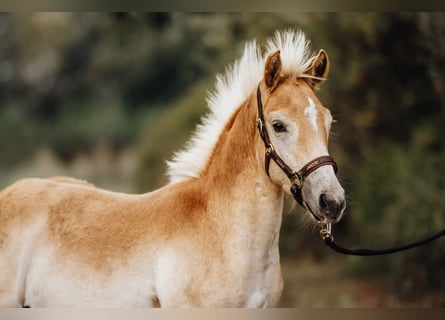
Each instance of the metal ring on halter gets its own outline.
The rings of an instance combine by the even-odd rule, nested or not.
[[[259,117],[257,120],[257,128],[259,129],[260,133],[260,134],[263,138],[264,132],[263,134],[263,129],[264,125],[261,119]]]
[[[265,151],[268,156],[269,156],[273,153],[275,152],[274,146],[273,146],[270,142],[267,146]]]
[[[303,185],[303,177],[302,177],[296,172],[294,172],[292,177],[290,179],[292,184],[294,184],[300,189],[302,189]]]

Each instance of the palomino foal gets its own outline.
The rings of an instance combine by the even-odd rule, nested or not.
[[[177,307],[194,306],[259,307],[276,306],[283,290],[278,247],[284,192],[291,194],[307,209],[309,219],[323,223],[334,223],[340,220],[345,206],[344,192],[335,175],[336,164],[328,155],[328,138],[332,117],[313,93],[328,72],[328,57],[322,49],[316,56],[309,56],[307,42],[301,32],[280,32],[269,42],[264,56],[260,54],[255,42],[248,44],[241,59],[218,80],[216,93],[209,97],[210,112],[204,119],[187,149],[177,154],[169,164],[170,184],[153,192],[137,195],[110,192],[73,178],[26,179],[17,182],[0,192],[0,305],[6,307]]]

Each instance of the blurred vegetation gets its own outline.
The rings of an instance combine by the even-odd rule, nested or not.
[[[120,188],[114,183],[125,178],[133,191],[144,192],[165,184],[165,161],[186,142],[204,111],[206,90],[213,90],[214,74],[224,72],[225,66],[240,57],[245,41],[256,38],[261,42],[279,29],[301,28],[311,40],[314,51],[323,48],[327,50],[331,63],[331,73],[318,95],[339,122],[334,125],[330,149],[340,166],[339,176],[348,193],[348,215],[334,230],[337,241],[353,246],[380,247],[411,241],[445,227],[445,15],[438,13],[327,13],[250,14],[118,13],[43,13],[28,15],[0,15],[0,183],[3,187],[14,179],[30,173],[25,167],[34,168],[33,175],[52,173],[75,174],[107,187]],[[445,284],[441,271],[445,262],[445,246],[441,241],[424,248],[383,258],[346,258],[345,275],[382,278],[402,297],[413,300],[428,292],[444,292]],[[329,254],[314,234],[298,226],[299,210],[294,214],[286,214],[282,230],[281,247],[283,257],[309,252],[320,258]],[[85,159],[92,159],[96,169],[81,170]],[[43,162],[52,164],[41,171],[32,164]],[[115,177],[113,181],[105,180],[104,175]]]

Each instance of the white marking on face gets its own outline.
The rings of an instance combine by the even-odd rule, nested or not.
[[[317,121],[317,110],[314,101],[309,97],[308,96],[309,105],[305,110],[304,112],[307,117],[308,117],[316,132],[318,132]]]

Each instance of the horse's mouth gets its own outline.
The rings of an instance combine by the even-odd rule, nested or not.
[[[306,210],[310,213],[317,224],[335,224],[337,223],[341,220],[342,214],[337,215],[336,218],[329,218],[323,214],[321,212],[320,215],[316,214],[312,209],[310,205],[305,202],[304,201],[304,206]]]
[[[314,213],[314,212],[310,206],[306,203],[305,204],[305,208],[309,211],[312,216],[316,221],[318,223],[324,223],[326,219],[326,217],[321,217]]]

